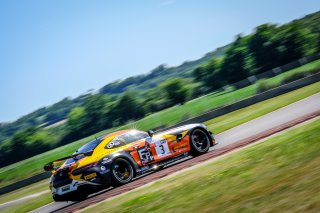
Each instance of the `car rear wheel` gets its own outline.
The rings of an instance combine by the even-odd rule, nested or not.
[[[52,197],[55,202],[67,201],[65,199],[65,197],[64,199],[61,195],[53,194]]]
[[[134,173],[132,165],[125,159],[121,158],[118,158],[112,163],[111,168],[112,184],[113,186],[117,186],[125,184],[130,182],[133,178]]]
[[[202,129],[195,129],[191,132],[190,137],[190,142],[191,150],[190,154],[193,156],[195,156],[203,154],[207,152],[209,152],[208,151],[210,147],[210,140],[208,135],[206,131]]]

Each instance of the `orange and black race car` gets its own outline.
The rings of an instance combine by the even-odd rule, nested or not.
[[[124,130],[108,134],[94,140],[86,144],[76,151],[73,155],[53,161],[44,166],[45,171],[52,171],[52,175],[50,179],[50,187],[54,201],[80,200],[84,199],[97,188],[106,188],[110,186],[117,186],[125,184],[129,182],[134,178],[154,170],[161,169],[166,165],[191,155],[193,156],[200,155],[207,152],[210,146],[216,145],[213,135],[204,124],[190,124],[162,132],[156,133],[152,131],[145,132],[137,130]]]

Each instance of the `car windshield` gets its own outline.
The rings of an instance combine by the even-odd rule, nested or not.
[[[148,134],[146,133],[134,130],[131,131],[123,134],[122,134],[118,136],[113,139],[107,144],[106,148],[110,148],[109,149],[118,147],[134,142],[138,140],[143,139],[148,137]]]
[[[120,141],[125,143],[126,144],[131,143],[138,140],[148,137],[149,136],[145,133],[132,131],[132,132],[122,134],[112,140],[116,141]]]

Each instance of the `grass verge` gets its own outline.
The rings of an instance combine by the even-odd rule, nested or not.
[[[49,190],[49,187],[48,180],[45,180],[38,182],[14,191],[8,193],[1,196],[0,197],[0,204],[1,204],[18,199],[22,198],[26,196],[36,194],[40,192],[42,192],[46,190]]]
[[[314,94],[320,92],[320,82],[313,84],[305,87],[285,94],[250,106],[205,122],[208,126],[208,128],[216,134],[248,121],[255,118],[268,113],[272,111],[290,104]],[[8,166],[1,169],[0,174],[0,187],[30,176],[34,174],[42,172],[43,165],[51,161],[71,154],[82,145],[95,137],[91,136],[72,143],[49,151],[33,157]]]
[[[218,130],[218,132],[224,131],[237,125],[265,114],[276,109],[289,104],[294,101],[299,100],[306,96],[310,95],[310,92],[320,87],[320,83],[306,87],[283,95],[278,97],[273,98],[239,110],[219,117],[211,120],[207,122],[208,127],[212,130]],[[34,184],[29,187],[26,187],[4,195],[0,196],[0,203],[8,202],[8,201],[20,198],[31,194],[40,192],[48,189],[47,180],[39,183]],[[42,195],[41,196],[28,201],[33,203],[33,208],[37,208],[45,204],[52,202],[50,193]],[[20,204],[19,203],[16,208],[20,208]],[[34,200],[38,200],[37,202]]]
[[[12,206],[5,208],[1,210],[2,213],[11,212],[19,213],[22,212],[28,212],[45,205],[52,202],[52,198],[51,193],[52,192],[48,191],[34,198],[27,199],[23,201],[18,203],[12,204]],[[1,204],[18,199],[22,198],[29,195],[33,195],[42,192],[49,190],[48,184],[48,180],[44,180],[39,182],[22,188],[6,194],[1,196],[0,197],[0,204]]]
[[[81,146],[91,140],[97,135],[98,136],[118,129],[135,128],[143,130],[154,128],[160,125],[167,126],[178,122],[189,117],[192,117],[203,113],[209,110],[239,101],[255,94],[257,84],[256,84],[234,91],[228,91],[212,94],[192,100],[183,105],[170,108],[148,116],[142,119],[120,127],[106,130],[64,146],[54,149],[0,169],[0,187],[8,185],[12,183],[42,172],[43,165],[54,160],[71,154]],[[238,118],[226,115],[231,118],[226,120],[220,117],[213,121],[209,121],[209,128],[216,133],[218,133],[229,128],[234,127],[233,120],[237,125],[249,120],[247,117]],[[278,109],[279,108],[316,93],[320,91],[320,84],[317,83],[293,92],[294,101],[288,100],[283,105],[280,100],[276,101]],[[310,69],[320,68],[320,60],[318,60],[284,73],[266,80],[268,81],[281,81],[287,74],[307,71]],[[269,107],[264,107],[265,111],[259,109],[259,113],[255,113],[251,115],[251,119],[272,111],[277,108],[272,105],[271,101]],[[281,97],[286,98],[286,96],[282,96]],[[229,124],[225,125],[227,121]]]
[[[320,145],[318,141],[320,137],[320,119],[313,122],[292,130],[270,139],[265,142],[226,156],[221,159],[166,179],[158,181],[151,185],[107,201],[102,202],[95,206],[83,210],[83,212],[197,212],[311,212],[317,212],[320,208]]]
[[[48,193],[43,194],[40,196],[39,197],[27,200],[9,207],[2,210],[0,211],[3,213],[12,213],[12,212],[16,213],[20,213],[29,212],[47,204],[52,202],[51,192],[46,192]]]
[[[320,92],[320,82],[313,84],[297,90],[287,93],[271,99],[266,100],[250,106],[235,111],[218,117],[210,120],[205,123],[212,132],[219,133],[254,119],[276,110],[303,99],[313,94]]]

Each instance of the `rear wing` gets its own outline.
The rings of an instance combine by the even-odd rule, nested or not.
[[[61,163],[68,159],[69,159],[73,158],[76,162],[78,159],[76,159],[80,156],[91,156],[93,152],[93,150],[91,150],[91,151],[83,153],[79,153],[72,155],[68,156],[58,159],[46,164],[43,168],[45,171],[52,171],[57,169],[62,165]]]

